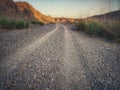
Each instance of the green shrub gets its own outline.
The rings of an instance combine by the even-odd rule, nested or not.
[[[104,28],[98,23],[93,21],[89,21],[91,22],[88,22],[86,26],[87,26],[87,29],[86,30],[88,34],[92,35],[92,34],[100,36],[104,36],[106,32]]]
[[[112,28],[112,29],[117,41],[120,42],[120,22],[116,23],[113,23]]]
[[[44,25],[43,22],[42,22],[35,20],[30,22],[33,24]]]
[[[21,20],[16,22],[16,21],[12,19],[8,19],[4,17],[1,17],[0,20],[0,28],[7,29],[9,30],[17,28],[20,29],[28,28],[29,27],[29,23],[25,21]]]
[[[76,23],[75,26],[77,29],[77,30],[84,31],[86,30],[86,25],[84,21],[80,21]]]
[[[16,28],[16,24],[15,20],[9,20],[8,22],[9,24],[8,29],[15,29]]]
[[[0,18],[0,27],[4,29],[12,29],[16,28],[16,24],[15,20],[7,19],[3,17],[4,18]]]
[[[120,42],[120,22],[114,21],[116,22],[110,22],[108,23],[104,26],[107,32],[111,34],[111,35],[115,37],[112,38],[114,38],[118,41]]]
[[[95,35],[101,37],[103,37],[109,40],[116,40],[120,42],[120,22],[114,22],[106,21],[106,22],[94,20],[88,20],[84,21],[82,20],[78,22],[75,24],[75,27],[79,30],[81,30],[87,32],[87,34],[91,35],[89,36]]]
[[[95,34],[96,30],[96,23],[92,22],[88,22],[87,25],[87,33],[91,35],[94,34]]]
[[[6,18],[2,17],[1,19],[0,17],[0,27],[6,29],[8,25],[8,20]]]
[[[28,28],[29,27],[29,23],[25,21],[25,28]]]
[[[22,20],[21,20],[17,22],[16,26],[18,29],[22,29],[27,28],[29,27],[29,23]]]
[[[111,33],[107,31],[106,32],[104,36],[107,40],[115,40],[115,36]]]

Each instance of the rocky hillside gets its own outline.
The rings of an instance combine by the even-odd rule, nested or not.
[[[20,11],[21,12],[28,17],[33,16],[31,15],[35,16],[33,17],[40,21],[47,23],[48,22],[54,22],[54,19],[52,17],[44,15],[38,11],[29,4],[25,2],[15,2],[15,3]],[[30,15],[30,16],[29,16],[29,15]]]
[[[109,20],[116,20],[120,21],[120,10],[116,11],[115,11],[107,13],[100,15],[96,15],[88,18],[92,19],[90,18],[94,19],[98,19],[102,20],[100,19],[104,20],[102,19]]]
[[[12,18],[17,18],[18,17],[20,13],[15,3],[11,0],[0,0],[0,16],[6,16]]]
[[[28,21],[34,20],[38,20],[44,22],[44,23],[55,22],[55,21],[52,17],[44,15],[38,11],[34,8],[31,6],[33,5],[31,5],[26,2],[14,2],[11,0],[0,0],[0,16],[3,16],[16,19],[24,19]]]

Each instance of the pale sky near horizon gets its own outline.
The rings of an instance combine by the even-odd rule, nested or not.
[[[116,10],[120,10],[120,0],[12,0],[15,1],[24,1],[29,3],[36,9],[42,13],[46,15],[49,15],[53,17],[61,17],[76,18],[84,18],[89,16],[102,14],[108,12]]]

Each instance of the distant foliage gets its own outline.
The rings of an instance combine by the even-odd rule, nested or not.
[[[16,21],[12,19],[8,19],[4,17],[0,17],[0,28],[11,30],[14,29],[18,28],[16,29],[21,29],[28,28],[29,27],[29,23],[23,20],[17,21]]]
[[[42,22],[35,20],[30,22],[33,24],[44,25],[43,22]]]
[[[118,40],[116,41],[120,42],[120,22],[116,21],[104,21],[100,20],[102,21],[94,20],[83,20],[85,21],[82,20],[78,22],[75,24],[75,25],[77,29],[77,30],[84,31],[90,35],[90,36],[95,35],[100,37],[104,37],[109,40]]]

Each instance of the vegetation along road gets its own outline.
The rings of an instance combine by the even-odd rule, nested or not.
[[[93,38],[86,35],[84,33],[72,30],[69,25],[61,24],[57,24],[45,25],[39,29],[39,28],[34,29],[36,30],[26,30],[2,31],[0,34],[0,90],[119,90],[120,88],[120,48],[119,44],[110,43],[103,40],[97,38]]]

